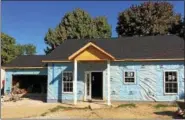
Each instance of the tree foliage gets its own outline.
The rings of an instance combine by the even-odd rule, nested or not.
[[[34,55],[36,52],[36,47],[34,45],[30,44],[26,44],[22,46],[24,47],[23,48],[25,52],[24,54],[27,55]]]
[[[178,23],[180,24],[173,24],[171,30],[170,28],[170,32],[171,34],[175,34],[185,39],[185,18],[181,20],[180,19]]]
[[[181,37],[185,39],[185,17],[181,22],[180,26],[181,24],[180,29],[180,31],[175,32]]]
[[[142,36],[150,35],[167,34],[171,33],[176,34],[178,31],[175,30],[176,27],[179,27],[179,31],[180,30],[182,26],[180,25],[181,21],[181,16],[180,14],[176,14],[173,10],[173,5],[167,2],[145,2],[138,5],[133,5],[128,9],[127,9],[119,14],[118,19],[116,30],[119,36],[139,36],[144,35]]]
[[[95,38],[107,38],[111,37],[111,27],[108,23],[106,17],[102,16],[96,17],[97,18],[92,18],[88,13],[81,9],[78,8],[74,10],[74,11],[66,13],[59,24],[58,24],[56,28],[54,29],[49,28],[44,40],[46,41],[44,42],[48,45],[46,49],[45,50],[46,53],[49,53],[59,45],[65,40],[68,39]]]
[[[30,44],[20,45],[22,44],[16,44],[16,40],[12,37],[4,33],[1,33],[1,64],[4,64],[9,62],[13,59],[19,55],[32,55],[36,53],[36,47],[34,45]]]
[[[13,59],[15,57],[16,53],[15,39],[3,33],[1,33],[1,64],[6,63]]]

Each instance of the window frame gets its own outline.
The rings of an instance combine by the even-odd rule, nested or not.
[[[178,70],[164,70],[163,75],[163,87],[164,95],[177,95],[179,91],[179,87],[178,78],[179,80],[178,75]],[[177,78],[177,92],[175,93],[166,93],[165,86],[166,88],[165,82],[166,84],[165,77],[165,73],[167,72],[176,72]]]
[[[66,92],[64,91],[64,84],[65,82],[63,80],[64,73],[72,73],[72,76],[73,76],[73,71],[64,71],[62,72],[62,93],[70,93],[70,94],[74,92],[74,88],[73,89],[72,92]],[[72,82],[74,84],[74,79],[72,80]],[[74,86],[73,84],[72,86]],[[74,78],[74,77],[73,77]]]
[[[124,70],[123,75],[123,80],[124,84],[131,85],[137,84],[136,83],[136,71],[134,70]],[[134,77],[134,82],[126,82],[125,80],[126,76],[125,78],[125,72],[134,72],[134,76],[133,79]]]

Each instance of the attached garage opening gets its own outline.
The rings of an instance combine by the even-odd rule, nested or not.
[[[45,75],[13,75],[12,86],[13,89],[19,92],[20,92],[20,94],[24,93],[23,98],[30,98],[30,99],[46,101],[47,95],[47,76]]]

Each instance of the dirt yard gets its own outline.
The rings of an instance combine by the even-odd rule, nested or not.
[[[177,109],[176,105],[172,104],[164,103],[147,103],[149,102],[141,103],[130,103],[126,102],[122,103],[112,103],[112,107],[108,107],[105,103],[86,103],[82,102],[78,103],[78,105],[74,107],[74,106],[70,104],[50,103],[44,103],[41,101],[32,100],[28,99],[23,99],[23,100],[15,102],[4,102],[2,108],[2,118],[123,118],[130,119],[128,118],[141,119],[147,118],[162,119],[169,119],[178,118],[175,113]]]

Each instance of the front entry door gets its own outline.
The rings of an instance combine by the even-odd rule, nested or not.
[[[92,93],[91,97],[94,99],[103,99],[103,73],[101,72],[92,72],[91,75],[91,95]]]

